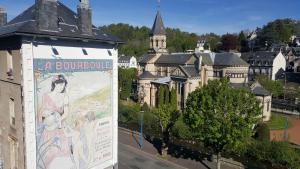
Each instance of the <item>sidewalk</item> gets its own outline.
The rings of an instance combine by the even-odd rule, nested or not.
[[[205,160],[199,161],[193,160],[187,157],[179,158],[177,158],[169,156],[167,160],[178,165],[182,166],[186,168],[193,169],[212,169],[216,168],[216,163]],[[128,145],[137,149],[140,149],[140,145],[139,144],[140,140],[139,133],[132,132],[129,130],[127,130],[119,129],[119,142],[123,144]],[[153,155],[158,157],[158,152],[156,148],[150,143],[144,139],[144,145],[142,151]],[[238,167],[230,167],[226,165],[222,165],[222,169],[234,169]]]

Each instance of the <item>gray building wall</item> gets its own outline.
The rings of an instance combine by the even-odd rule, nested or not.
[[[11,169],[11,160],[12,152],[10,151],[10,147],[9,140],[12,139],[16,142],[17,148],[15,156],[18,169],[24,169],[24,139],[23,120],[21,82],[21,55],[19,50],[15,50],[11,51],[11,53],[13,60],[13,79],[7,75],[8,68],[7,63],[7,59],[8,51],[2,50],[0,52],[0,130],[1,130],[0,134],[1,140],[0,145],[2,142],[2,152],[4,160],[4,169]],[[10,119],[9,104],[10,98],[14,99],[15,125],[11,125]]]

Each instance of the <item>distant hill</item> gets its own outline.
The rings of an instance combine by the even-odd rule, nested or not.
[[[292,37],[290,36],[296,35],[300,36],[300,22],[299,20],[287,19],[277,19],[277,20],[270,22],[264,26],[263,27],[258,33],[258,38],[260,46],[265,46],[266,43],[266,41],[269,46],[275,43],[277,44],[279,43],[283,43],[288,44],[291,42],[290,38]]]
[[[120,24],[113,24],[106,26],[100,27],[104,32],[113,34],[113,35],[117,36],[123,40],[126,43],[120,47],[119,54],[124,54],[129,56],[133,56],[140,57],[148,51],[149,45],[149,38],[150,28],[146,27],[135,27],[128,24],[118,23]],[[194,49],[197,43],[198,37],[195,33],[190,33],[184,32],[178,29],[167,28],[166,30],[168,39],[167,40],[167,45],[170,52],[182,52],[190,49]]]
[[[236,50],[240,50],[241,43],[245,43],[239,39],[238,35],[241,35],[241,33],[230,34],[226,34],[222,36],[217,35],[213,33],[209,33],[204,35],[198,35],[194,33],[183,32],[179,29],[168,28],[166,29],[167,35],[167,46],[170,52],[183,52],[187,50],[192,49],[193,50],[196,46],[198,39],[206,39],[206,46],[210,46],[213,51],[217,51],[226,48],[225,44],[236,44]],[[119,48],[119,54],[124,54],[128,56],[133,56],[140,57],[148,51],[149,45],[149,38],[150,28],[144,26],[142,27],[135,27],[128,24],[118,23],[100,27],[104,32],[112,34],[122,39],[126,43]],[[270,47],[273,43],[284,43],[288,44],[292,35],[296,35],[300,36],[300,21],[291,19],[278,19],[268,23],[264,26],[262,28],[258,28],[258,47],[265,47],[266,41]],[[227,41],[231,40],[240,41],[233,43]],[[231,36],[235,36],[235,38],[226,38]]]

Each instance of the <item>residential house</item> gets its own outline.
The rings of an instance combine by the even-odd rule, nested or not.
[[[281,73],[286,70],[287,61],[286,60],[285,56],[280,52],[259,51],[257,52],[242,53],[244,54],[240,57],[250,65],[249,70],[249,80],[252,81],[255,79],[255,76],[260,75],[264,75],[268,76],[271,80],[276,80]]]
[[[124,68],[126,69],[131,68],[135,68],[136,70],[137,66],[137,59],[133,56],[131,57],[123,55],[119,57],[118,60],[118,65],[120,68]]]

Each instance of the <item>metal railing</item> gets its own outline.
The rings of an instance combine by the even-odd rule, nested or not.
[[[278,99],[273,99],[272,102],[272,110],[280,113],[281,112],[287,114],[295,115],[299,115],[300,117],[300,103],[297,104],[293,101]]]

